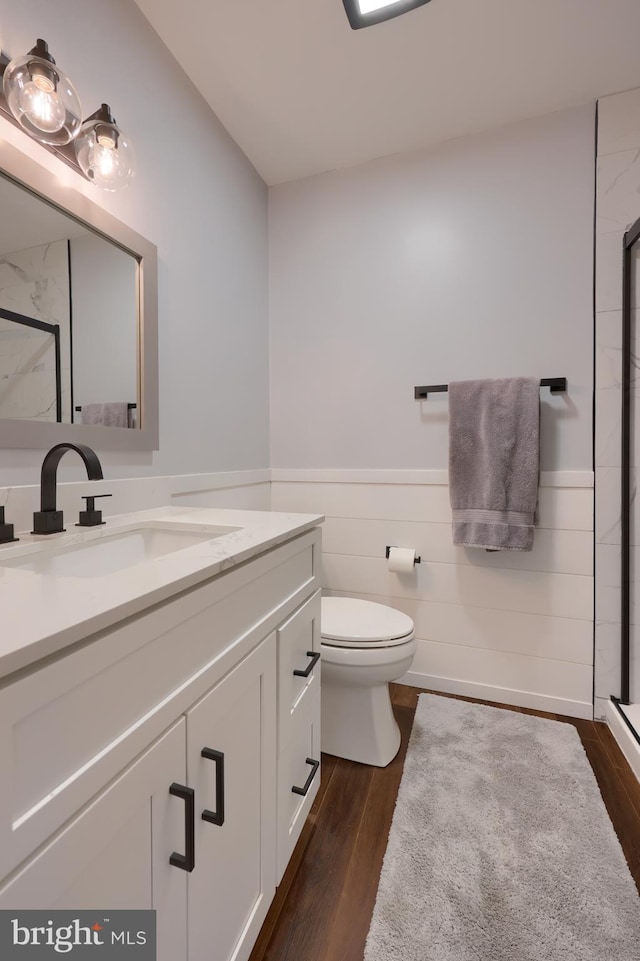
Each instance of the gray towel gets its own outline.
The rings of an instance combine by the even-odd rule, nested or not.
[[[82,406],[82,423],[87,424],[126,428],[130,426],[129,419],[128,403],[124,402],[111,402],[101,404],[97,403],[87,404]]]
[[[539,458],[539,380],[528,378],[452,382],[449,386],[449,483],[453,520],[453,542],[457,545],[478,547],[494,550],[530,551],[533,545],[534,517],[537,505]]]

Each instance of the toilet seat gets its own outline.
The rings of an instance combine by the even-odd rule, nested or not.
[[[329,647],[359,649],[386,648],[398,646],[411,641],[414,635],[414,624],[409,616],[393,608],[374,602],[347,597],[321,597],[321,638],[322,644]]]

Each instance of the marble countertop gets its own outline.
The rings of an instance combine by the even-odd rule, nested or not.
[[[20,534],[18,543],[0,546],[0,679],[97,632],[115,624],[264,552],[320,524],[325,517],[318,515],[208,508],[166,507],[109,518],[103,527],[81,529],[72,528],[65,533],[46,536]],[[141,527],[212,533],[213,539],[97,576],[60,576],[20,566],[63,547],[87,544]],[[221,536],[215,529],[221,527],[238,528]]]

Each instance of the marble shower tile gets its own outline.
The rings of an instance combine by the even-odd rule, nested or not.
[[[596,549],[595,604],[595,621],[599,624],[620,622],[621,599],[620,578],[620,548],[616,546],[597,544]]]
[[[609,311],[597,313],[595,318],[596,336],[596,389],[605,389],[620,386],[622,377],[622,310]]]
[[[603,623],[597,622],[595,630],[595,696],[608,699],[611,694],[619,696],[620,690],[620,637],[621,625],[617,623]]]
[[[640,147],[640,88],[630,90],[601,98],[598,102],[598,155],[600,156]]]
[[[621,388],[611,388],[609,389],[596,391],[595,460],[597,467],[620,467],[622,461],[621,438]]]
[[[594,700],[594,720],[598,720],[605,721],[607,716],[607,706],[609,699],[597,697]]]
[[[619,466],[599,467],[596,470],[595,497],[595,514],[596,544],[620,545],[621,516],[621,471]]]
[[[634,626],[631,638],[630,655],[630,700],[634,703],[640,703],[640,630]]]
[[[633,546],[640,546],[640,512],[638,508],[637,497],[638,484],[640,481],[640,471],[636,468],[632,468],[630,472],[631,508],[631,520],[630,525],[631,531],[631,535],[630,539]]]
[[[597,234],[596,239],[596,263],[595,267],[596,287],[596,312],[603,311],[622,310],[622,292],[623,230],[618,229],[610,232]]]
[[[597,173],[597,204],[596,233],[623,232],[640,216],[640,147],[632,150],[627,150],[598,158]]]

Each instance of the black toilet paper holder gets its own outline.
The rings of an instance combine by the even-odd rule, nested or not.
[[[390,555],[391,546],[386,545],[386,548],[385,553],[385,557],[388,559]],[[416,564],[420,564],[421,562],[421,557],[417,555],[416,555],[414,559],[414,565]],[[394,547],[398,545],[393,545]]]

